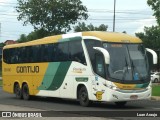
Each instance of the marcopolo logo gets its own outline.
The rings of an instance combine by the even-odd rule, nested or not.
[[[73,68],[73,72],[76,73],[83,73],[81,72],[86,71],[86,68]]]
[[[16,70],[18,74],[19,73],[39,73],[39,66],[17,66]]]

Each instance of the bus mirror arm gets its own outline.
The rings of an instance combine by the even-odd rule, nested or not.
[[[100,52],[104,55],[105,60],[105,64],[110,64],[110,57],[109,53],[106,49],[99,47],[94,47],[92,48]]]
[[[158,60],[157,62],[158,56],[157,58],[157,53],[151,49],[147,48],[146,47],[146,51],[147,51],[152,54],[153,58],[153,64],[157,64]]]

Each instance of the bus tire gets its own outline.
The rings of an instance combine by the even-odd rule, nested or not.
[[[14,93],[16,97],[16,98],[21,99],[22,99],[22,91],[19,84],[17,82],[14,86]]]
[[[22,88],[22,95],[24,100],[29,100],[30,98],[28,85],[26,84],[24,84]]]
[[[88,94],[87,90],[85,86],[82,86],[79,91],[78,95],[79,97],[78,96],[80,105],[86,107],[90,105],[90,100],[89,102]]]
[[[127,101],[122,101],[120,102],[115,102],[115,104],[119,107],[124,107],[126,105]]]

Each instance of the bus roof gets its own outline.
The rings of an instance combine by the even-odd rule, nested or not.
[[[114,32],[109,32],[97,31],[93,31],[91,32],[82,32],[82,36],[93,36],[98,38],[102,40],[102,41],[111,42],[127,42],[127,41],[131,43],[141,43],[142,41],[138,38],[137,37],[122,33]]]
[[[40,44],[53,43],[60,42],[58,41],[64,38],[79,37],[85,37],[89,38],[90,37],[94,37],[100,40],[108,42],[119,42],[120,44],[120,42],[124,43],[122,42],[137,43],[142,43],[142,42],[139,38],[129,35],[123,33],[111,32],[95,31],[90,31],[86,32],[72,33],[62,35],[58,35],[52,36],[47,37],[35,40],[23,43],[8,45],[4,47],[4,49],[9,48],[19,47],[26,46],[36,45]]]

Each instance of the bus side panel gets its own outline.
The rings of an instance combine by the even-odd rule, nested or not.
[[[60,89],[60,94],[62,98],[66,98],[77,99],[78,93],[78,88],[79,84],[81,86],[85,86],[87,89],[89,94],[88,94],[90,99],[91,98],[90,94],[91,90],[91,80],[92,72],[90,68],[86,65],[84,65],[81,63],[73,61],[69,69],[65,79]]]
[[[39,92],[38,88],[42,83],[43,78],[45,74],[46,70],[48,66],[48,63],[40,63],[24,64],[7,64],[3,63],[3,69],[2,73],[3,77],[3,90],[10,93],[13,93],[14,87],[14,83],[17,82],[19,83],[21,89],[22,87],[22,85],[26,83],[28,85],[29,89],[30,95],[35,95]]]
[[[40,90],[38,90],[38,87],[44,84],[42,82],[44,75],[34,75],[32,78],[33,82],[32,80],[32,84],[33,88],[32,86],[33,94],[33,95],[37,95],[38,94]]]
[[[10,92],[8,93],[13,93],[12,87],[13,88],[11,85],[11,81],[9,76],[3,76],[3,91]]]
[[[14,79],[18,78],[17,77],[13,72],[12,74],[12,69],[13,69],[11,65],[7,64],[6,64],[2,62],[2,71],[3,85],[3,90],[10,93],[11,93],[15,92],[13,91]]]
[[[40,91],[41,89],[38,88],[41,86],[43,91],[44,88],[45,90],[46,85],[45,87],[46,83],[42,81],[44,80],[43,79],[47,76],[51,76],[50,75],[46,75],[49,63],[33,63],[29,65],[33,66],[37,66],[39,70],[37,70],[37,73],[32,73],[30,77],[27,79],[25,80],[29,82],[30,88],[30,92],[31,90],[30,94],[33,95],[37,95]],[[44,97],[46,95],[47,96],[49,95],[45,93]],[[48,77],[47,80],[49,80]]]

